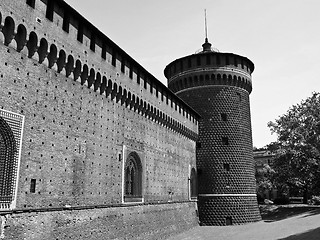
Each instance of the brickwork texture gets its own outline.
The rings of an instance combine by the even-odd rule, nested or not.
[[[195,202],[190,200],[190,178],[191,170],[196,168],[196,139],[198,135],[198,114],[170,91],[114,43],[82,17],[63,1],[2,0],[0,6],[0,110],[12,112],[24,116],[24,126],[18,129],[23,132],[22,137],[21,155],[11,168],[17,175],[11,185],[17,188],[9,190],[16,205],[0,204],[1,226],[1,237],[11,239],[160,239],[196,225],[198,221]],[[134,153],[141,160],[141,198],[131,203],[125,202],[125,163],[130,153]],[[0,144],[0,149],[6,151],[8,147]],[[7,134],[2,130],[0,140]]]
[[[197,158],[199,213],[199,217],[201,225],[225,225],[240,224],[260,220],[260,216],[256,198],[251,126],[249,95],[252,89],[251,82],[251,74],[254,67],[252,62],[248,59],[235,54],[215,52],[211,50],[207,51],[202,52],[175,60],[166,67],[165,74],[168,79],[169,88],[193,108],[197,110],[202,117],[199,122],[199,137],[197,143]]]

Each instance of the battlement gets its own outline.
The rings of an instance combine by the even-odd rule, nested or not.
[[[177,59],[166,66],[164,73],[168,80],[168,86],[172,91],[176,93],[188,88],[210,85],[227,85],[236,86],[245,89],[250,93],[252,89],[251,75],[254,70],[254,65],[248,58],[230,53],[223,53],[211,51],[207,51]]]
[[[3,0],[0,4],[0,37],[6,46],[10,46],[43,64],[72,79],[103,95],[109,96],[116,101],[168,125],[177,126],[177,130],[181,132],[197,132],[197,120],[200,116],[124,51],[65,2],[61,0],[19,0],[15,1]],[[164,113],[170,113],[170,117]]]

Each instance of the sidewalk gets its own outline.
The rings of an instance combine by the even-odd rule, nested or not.
[[[167,240],[212,240],[210,239],[219,240],[320,240],[320,207],[292,207],[288,206],[277,209],[271,214],[267,216],[263,216],[263,220],[259,222],[244,225],[230,226],[200,226],[178,235],[170,238]]]

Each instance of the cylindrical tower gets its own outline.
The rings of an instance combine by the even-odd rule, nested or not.
[[[254,64],[246,57],[230,53],[221,53],[211,49],[211,45],[206,38],[202,46],[203,50],[198,53],[175,60],[165,67],[164,73],[168,81],[168,87],[203,117],[199,122],[199,139],[197,143],[198,204],[200,222],[204,225],[226,225],[239,224],[261,220],[257,202],[254,171],[252,137],[249,95],[252,89],[251,74],[254,69]]]

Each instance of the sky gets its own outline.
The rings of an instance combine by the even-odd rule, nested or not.
[[[209,42],[221,52],[229,52],[248,57],[255,65],[255,69],[252,75],[253,90],[250,96],[251,116],[253,136],[253,146],[260,148],[277,139],[276,135],[271,133],[267,125],[268,121],[273,121],[286,112],[292,106],[311,96],[312,92],[320,92],[320,80],[319,76],[320,64],[320,0],[314,0],[180,0],[119,0],[115,1],[107,0],[64,0],[144,67],[149,72],[166,85],[168,85],[163,73],[164,68],[175,59],[192,54],[201,48],[205,38],[204,15],[204,8],[207,12],[208,34]]]

